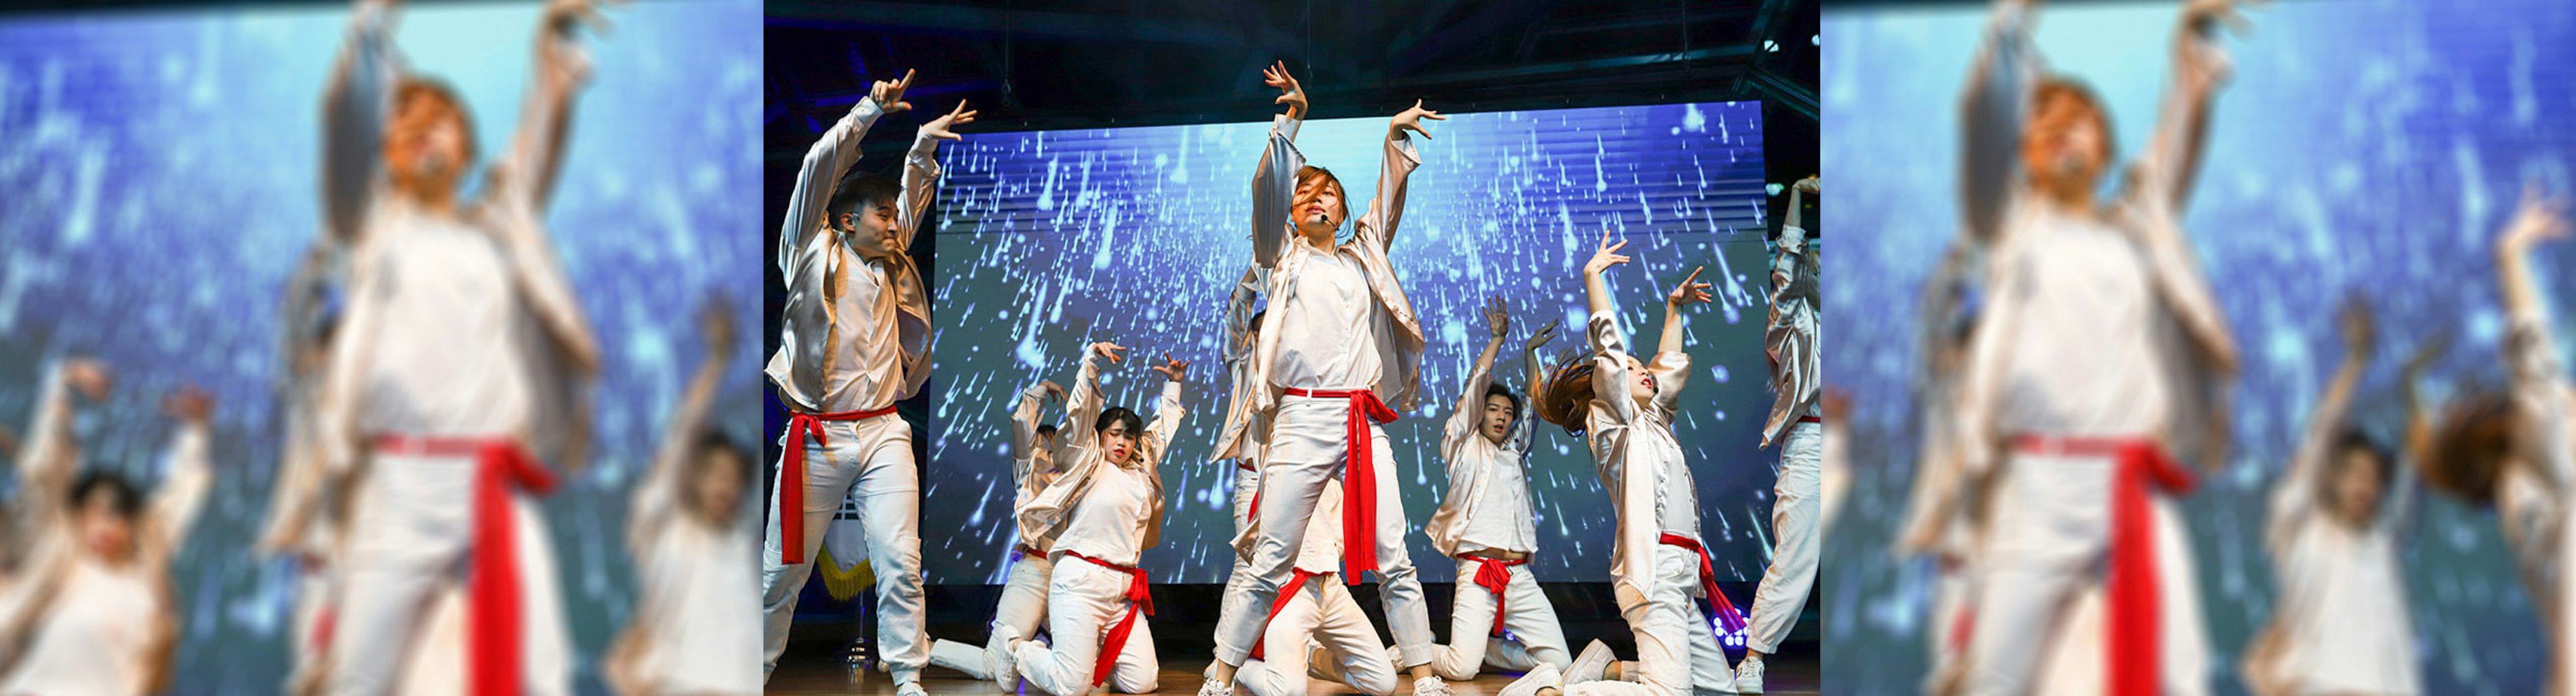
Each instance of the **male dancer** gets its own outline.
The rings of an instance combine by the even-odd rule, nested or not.
[[[1746,625],[1731,601],[1718,589],[1698,521],[1700,509],[1686,455],[1672,428],[1691,362],[1684,346],[1684,306],[1711,301],[1710,284],[1697,281],[1698,267],[1665,297],[1665,316],[1657,349],[1651,363],[1630,355],[1604,275],[1609,268],[1630,262],[1606,230],[1603,239],[1583,268],[1589,310],[1590,360],[1562,364],[1541,391],[1543,418],[1587,437],[1603,487],[1610,492],[1618,526],[1610,571],[1620,611],[1635,635],[1639,659],[1622,681],[1604,680],[1591,648],[1570,674],[1543,662],[1501,692],[1505,696],[1685,696],[1697,692],[1736,693],[1726,656],[1711,629],[1711,615],[1729,633]],[[1704,614],[1693,600],[1695,594],[1710,604]]]
[[[403,74],[392,55],[392,6],[371,1],[358,6],[347,50],[325,96],[325,220],[332,228],[361,230],[350,264],[350,305],[333,346],[316,414],[329,488],[349,491],[352,507],[337,622],[331,636],[328,690],[336,695],[386,693],[403,680],[404,658],[422,638],[423,608],[462,572],[469,596],[466,681],[474,689],[567,693],[572,662],[553,571],[554,555],[533,497],[549,491],[555,479],[539,457],[555,453],[565,466],[580,466],[578,411],[548,401],[597,372],[598,348],[542,228],[573,94],[586,77],[587,61],[572,38],[579,24],[601,21],[587,0],[558,0],[545,8],[537,38],[537,67],[514,141],[485,179],[481,200],[458,201],[458,185],[473,162],[473,136],[462,99],[436,80]]]
[[[66,456],[71,439],[67,381],[59,363],[38,404],[37,456],[21,463],[22,499],[31,529],[23,530],[32,549],[18,584],[0,599],[0,692],[15,694],[94,694],[132,696],[159,692],[167,687],[182,613],[169,582],[169,563],[185,541],[213,477],[208,460],[212,400],[202,392],[186,389],[164,400],[164,411],[180,423],[164,458],[168,466],[161,489],[148,499],[119,474],[101,471],[76,473],[77,460]]]
[[[1484,662],[1502,669],[1525,672],[1544,661],[1565,670],[1573,663],[1555,611],[1526,567],[1536,543],[1535,519],[1523,463],[1532,440],[1520,393],[1493,381],[1491,366],[1509,328],[1510,316],[1499,297],[1490,299],[1486,312],[1491,337],[1477,358],[1444,433],[1442,453],[1448,464],[1449,491],[1423,530],[1437,549],[1457,559],[1458,586],[1452,616],[1452,645],[1433,647],[1435,672],[1447,680],[1471,680]],[[1551,322],[1529,337],[1523,350],[1528,379],[1541,376],[1537,350],[1551,340],[1558,324]]]
[[[754,461],[706,423],[734,345],[733,323],[721,300],[711,300],[699,319],[706,352],[666,425],[662,443],[634,491],[628,514],[628,541],[640,590],[635,611],[601,670],[624,694],[688,696],[746,695],[758,693],[755,638],[759,630],[751,605],[754,577],[745,562],[752,554],[750,530],[742,521],[742,495]]]
[[[1993,301],[1970,349],[1955,422],[1965,471],[1993,478],[1967,653],[1965,690],[1973,696],[2017,696],[2031,691],[2046,647],[2081,638],[2055,634],[2065,608],[2097,567],[2104,570],[2105,682],[2113,695],[2206,692],[2206,647],[2187,546],[2169,496],[2189,491],[2192,475],[2174,461],[2178,452],[2215,467],[2228,413],[2220,399],[2235,368],[2236,347],[2179,225],[2208,114],[2224,66],[2215,44],[2215,26],[2234,17],[2232,0],[2194,0],[2184,10],[2176,44],[2175,80],[2154,136],[2111,206],[2097,200],[2095,183],[2112,156],[2107,116],[2089,90],[2065,78],[2041,78],[2027,31],[2030,7],[2018,1],[1997,4],[1989,41],[1969,85],[1964,193],[1968,224],[1999,244],[1991,262]]]
[[[950,129],[974,121],[962,101],[952,112],[923,124],[904,163],[901,187],[877,175],[841,179],[860,156],[860,140],[881,115],[910,109],[901,97],[912,79],[909,70],[900,81],[880,81],[808,151],[800,171],[776,248],[788,295],[782,310],[782,341],[765,369],[790,414],[763,550],[765,670],[773,673],[784,647],[800,591],[812,574],[811,559],[842,500],[855,488],[879,596],[879,637],[890,676],[901,696],[922,696],[918,673],[926,663],[918,534],[919,470],[913,458],[911,426],[895,413],[895,403],[919,391],[929,374],[930,306],[907,250],[934,196],[941,168],[934,157],[938,140],[960,138]]]
[[[1822,426],[1818,280],[1802,219],[1803,195],[1817,190],[1818,178],[1810,177],[1794,183],[1771,274],[1770,319],[1766,326],[1766,349],[1776,396],[1764,430],[1762,447],[1780,446],[1773,508],[1774,554],[1755,596],[1746,653],[1735,675],[1737,687],[1745,694],[1762,694],[1763,656],[1774,652],[1796,623],[1815,580],[1819,550],[1820,455]]]
[[[1042,381],[1024,391],[1012,417],[1013,476],[1016,490],[1013,509],[1017,543],[1011,554],[1011,566],[990,626],[1011,625],[1013,635],[1033,636],[1046,618],[1047,582],[1053,567],[1046,549],[1053,540],[1038,538],[1033,529],[1017,523],[1020,514],[1060,472],[1054,467],[1054,445],[1059,426],[1038,423],[1042,400],[1063,400],[1065,389],[1052,381]],[[992,680],[996,674],[985,651],[998,650],[1003,634],[995,630],[983,647],[943,639],[934,641],[929,654],[929,663],[962,672],[980,680]]]
[[[1448,689],[1430,669],[1432,634],[1421,588],[1402,539],[1408,526],[1395,488],[1394,457],[1379,424],[1396,419],[1382,398],[1408,410],[1417,403],[1423,334],[1386,255],[1403,210],[1406,179],[1420,162],[1405,131],[1422,131],[1420,119],[1444,119],[1417,104],[1394,117],[1388,128],[1378,193],[1347,243],[1333,240],[1348,211],[1340,184],[1328,171],[1306,166],[1291,140],[1299,122],[1283,114],[1276,120],[1254,183],[1253,247],[1255,264],[1268,270],[1273,330],[1261,332],[1253,359],[1266,384],[1252,391],[1251,410],[1268,414],[1271,421],[1252,560],[1254,606],[1268,606],[1290,579],[1308,518],[1323,487],[1338,477],[1345,487],[1345,574],[1379,571],[1387,616],[1418,694],[1448,694]],[[1220,619],[1217,661],[1200,690],[1202,696],[1230,696],[1235,670],[1249,655],[1234,648],[1255,641],[1265,621],[1240,611]]]
[[[1158,466],[1185,412],[1179,399],[1188,363],[1170,359],[1151,369],[1167,377],[1151,426],[1124,407],[1105,408],[1098,382],[1099,361],[1122,362],[1121,347],[1102,341],[1088,346],[1067,412],[1075,430],[1063,453],[1073,461],[1021,514],[1021,525],[1052,541],[1055,570],[1048,593],[1048,623],[1052,643],[1023,639],[1012,626],[996,625],[1000,647],[987,655],[1000,687],[1013,690],[1022,676],[1040,692],[1062,696],[1082,695],[1106,683],[1120,693],[1149,693],[1159,686],[1159,670],[1148,618],[1153,612],[1147,576],[1137,565],[1143,551],[1159,544],[1164,493]]]

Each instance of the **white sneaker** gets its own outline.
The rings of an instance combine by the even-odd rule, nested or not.
[[[908,682],[897,686],[896,696],[928,696],[926,690],[916,682]]]
[[[1197,692],[1197,696],[1234,696],[1234,690],[1231,684],[1212,677],[1204,679],[1201,687]]]
[[[1541,662],[1522,677],[1512,682],[1499,692],[1499,696],[1535,696],[1543,689],[1553,688],[1562,689],[1563,685],[1562,673],[1551,663]]]
[[[993,629],[993,635],[985,647],[986,657],[992,680],[1005,692],[1016,691],[1019,685],[1020,675],[1016,665],[1014,651],[1020,639],[1015,628],[1007,625],[996,625]]]
[[[1454,696],[1452,691],[1438,676],[1427,676],[1415,680],[1413,694],[1417,696]]]
[[[1603,641],[1596,640],[1591,642],[1563,673],[1563,681],[1570,684],[1604,679],[1607,669],[1615,657],[1611,649]]]
[[[1734,672],[1734,683],[1740,694],[1764,694],[1763,682],[1764,663],[1760,656],[1749,656],[1740,662]]]

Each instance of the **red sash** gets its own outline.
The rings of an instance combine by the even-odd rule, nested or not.
[[[1726,633],[1738,633],[1746,627],[1747,622],[1729,598],[1724,595],[1716,583],[1712,560],[1706,550],[1695,540],[1685,536],[1665,532],[1659,539],[1661,543],[1685,548],[1697,554],[1700,559],[1700,580],[1713,613],[1717,616]]]
[[[511,516],[510,491],[515,488],[542,495],[551,492],[556,483],[553,475],[509,438],[419,437],[380,434],[372,440],[379,453],[440,457],[472,457],[477,462],[472,505],[472,568],[468,577],[467,657],[467,691],[478,696],[518,694],[524,682],[521,588]]]
[[[1313,390],[1290,388],[1284,392],[1290,396],[1348,399],[1350,407],[1346,421],[1346,469],[1344,473],[1344,576],[1348,584],[1357,585],[1363,572],[1380,570],[1376,560],[1376,517],[1373,442],[1369,428],[1370,422],[1391,423],[1398,419],[1398,414],[1388,409],[1371,390]]]
[[[2143,438],[2059,438],[2027,434],[2014,437],[2015,450],[2024,454],[2111,457],[2116,463],[2112,493],[2105,622],[2107,657],[2105,674],[2108,696],[2152,696],[2158,691],[2160,646],[2158,594],[2149,486],[2176,493],[2188,493],[2195,484],[2193,475],[2167,456],[2157,443]]]
[[[1495,601],[1493,626],[1489,635],[1498,637],[1503,633],[1506,604],[1504,595],[1510,579],[1508,567],[1527,564],[1528,558],[1510,561],[1479,556],[1461,555],[1460,559],[1478,563],[1479,567],[1473,577],[1473,584],[1486,589],[1494,596]]]
[[[851,421],[892,414],[896,408],[890,405],[882,409],[818,414],[790,410],[789,434],[776,490],[778,505],[778,522],[781,532],[781,562],[788,566],[807,562],[804,540],[804,501],[806,470],[804,459],[807,440],[825,447],[829,446],[822,423],[826,421]]]
[[[1064,555],[1126,574],[1130,577],[1130,584],[1123,598],[1131,603],[1126,613],[1103,637],[1095,665],[1094,678],[1091,685],[1096,688],[1106,681],[1131,634],[1140,612],[1147,617],[1154,614],[1147,575],[1141,568],[1117,564],[1065,550]]]
[[[1266,641],[1266,627],[1285,607],[1296,594],[1300,592],[1308,580],[1331,573],[1311,571],[1301,568],[1293,568],[1292,578],[1278,593],[1264,621],[1264,636],[1257,639],[1249,653],[1250,659],[1264,659],[1264,645]]]
[[[1797,422],[1800,423],[1809,423],[1822,424],[1823,420],[1821,416],[1808,415],[1800,417]]]

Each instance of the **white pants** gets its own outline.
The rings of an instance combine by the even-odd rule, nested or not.
[[[1046,599],[1052,564],[1045,556],[1021,555],[1013,563],[997,604],[992,626],[1012,628],[1015,635],[1024,638],[1034,637],[1046,618]],[[948,668],[985,680],[991,679],[994,671],[981,647],[944,639],[933,642],[929,655],[930,664]],[[991,633],[987,645],[998,642],[1004,634],[997,630]]]
[[[1018,644],[1012,656],[1023,678],[1039,691],[1060,696],[1087,694],[1092,690],[1096,664],[1104,637],[1126,614],[1132,604],[1124,598],[1132,581],[1130,575],[1069,556],[1058,558],[1048,589],[1048,621],[1051,644],[1029,639]],[[1140,613],[1105,685],[1118,693],[1146,693],[1158,689],[1159,665],[1148,618]]]
[[[2030,692],[2045,665],[2049,646],[2094,638],[2064,635],[2068,610],[2082,586],[2099,582],[2109,540],[2109,513],[2115,461],[2109,457],[2015,454],[1997,483],[1985,552],[1980,554],[1966,690],[1972,696],[2021,696]],[[2162,694],[2207,694],[2208,652],[2185,529],[2162,494],[2151,494],[2157,571],[2160,649],[2158,661]]]
[[[1525,565],[1508,566],[1510,581],[1505,585],[1503,625],[1514,640],[1489,636],[1493,628],[1496,609],[1494,593],[1472,581],[1480,566],[1479,562],[1461,559],[1457,565],[1457,587],[1453,609],[1450,645],[1433,647],[1433,669],[1438,676],[1450,680],[1474,679],[1482,664],[1490,664],[1499,669],[1526,672],[1541,662],[1551,663],[1562,670],[1572,662],[1557,614]]]
[[[1765,654],[1773,653],[1797,622],[1816,579],[1820,549],[1820,453],[1821,423],[1797,423],[1782,443],[1772,514],[1775,543],[1773,557],[1757,590],[1748,627],[1747,648]]]
[[[393,693],[403,680],[404,656],[419,652],[415,642],[426,637],[430,617],[424,612],[443,591],[463,584],[470,564],[473,492],[479,465],[472,457],[432,457],[378,453],[366,471],[351,525],[328,673],[328,693],[345,696]],[[526,495],[512,494],[513,543],[520,580],[524,689],[531,694],[569,694],[570,656],[550,537],[534,504]]]
[[[785,446],[805,448],[803,564],[783,565],[780,521],[795,521],[795,515],[781,516],[774,486],[769,499],[769,518],[763,552],[765,674],[773,672],[785,647],[799,594],[810,578],[812,560],[843,500],[855,489],[876,584],[879,618],[878,643],[894,684],[914,683],[927,660],[922,610],[923,596],[918,536],[919,472],[912,451],[912,431],[906,420],[891,414],[857,421],[828,421],[822,424],[829,446],[816,446],[811,440],[781,443]]]
[[[1276,410],[1261,481],[1260,535],[1248,568],[1253,573],[1252,607],[1268,607],[1294,572],[1293,565],[1324,486],[1337,485],[1345,469],[1348,399],[1283,396]],[[1406,667],[1431,663],[1434,638],[1423,594],[1406,546],[1407,523],[1396,476],[1393,449],[1381,427],[1370,424],[1377,495],[1376,561],[1380,568],[1380,592],[1390,626]],[[1261,634],[1266,613],[1241,611],[1220,617],[1216,658],[1228,664],[1240,664],[1248,655],[1248,645]],[[1344,505],[1359,505],[1361,501],[1347,500]]]
[[[1735,694],[1727,657],[1716,640],[1711,617],[1691,592],[1700,586],[1700,555],[1682,547],[1659,544],[1655,557],[1655,596],[1644,597],[1623,583],[1613,585],[1623,616],[1635,635],[1639,658],[1630,681],[1595,681],[1567,684],[1563,689],[1565,696],[1691,696],[1694,691]]]
[[[1288,602],[1269,623],[1264,632],[1265,659],[1247,661],[1237,673],[1237,681],[1251,696],[1304,696],[1308,693],[1310,664],[1332,679],[1372,696],[1391,696],[1399,680],[1373,625],[1337,576],[1327,575],[1314,578],[1288,595]],[[1310,635],[1320,646],[1310,654],[1307,643]]]
[[[1251,645],[1229,642],[1228,625],[1230,618],[1252,612],[1266,612],[1268,608],[1254,605],[1256,579],[1242,553],[1231,553],[1234,559],[1221,599],[1219,619],[1214,639],[1218,655],[1248,655]],[[1239,536],[1250,519],[1251,504],[1260,489],[1260,477],[1257,470],[1238,467],[1235,471],[1233,506],[1236,531]]]

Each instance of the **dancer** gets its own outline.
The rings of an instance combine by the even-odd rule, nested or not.
[[[2275,613],[2247,650],[2243,667],[2248,689],[2267,696],[2356,695],[2413,695],[2421,689],[2413,652],[2414,632],[2405,611],[2355,611],[2357,607],[2405,605],[2404,587],[2396,558],[2397,533],[2409,497],[2404,488],[2394,497],[2396,509],[2383,510],[2383,493],[2396,465],[2390,452],[2346,420],[2353,394],[2368,363],[2375,336],[2368,307],[2356,301],[2348,305],[2340,323],[2347,355],[2309,415],[2310,422],[2286,471],[2272,492],[2266,538],[2272,554],[2279,597]],[[2414,423],[2414,378],[2440,347],[2438,339],[2410,360],[2401,382]]]
[[[1250,569],[1250,554],[1244,551],[1253,541],[1252,505],[1260,489],[1260,466],[1270,429],[1268,414],[1252,411],[1253,391],[1269,388],[1253,359],[1264,314],[1255,310],[1254,302],[1267,283],[1267,270],[1252,265],[1231,289],[1225,316],[1227,335],[1221,357],[1230,381],[1225,420],[1216,444],[1217,459],[1234,461],[1232,489],[1232,516],[1235,526],[1233,563],[1221,596],[1218,627],[1213,638],[1218,654],[1248,654],[1252,646],[1228,644],[1227,617],[1259,610],[1253,602],[1255,578]],[[1272,79],[1292,87],[1291,113],[1302,114],[1303,96],[1283,74]],[[1223,664],[1213,657],[1203,676],[1215,675]]]
[[[1304,696],[1308,691],[1308,677],[1341,683],[1370,696],[1391,696],[1399,680],[1389,650],[1345,585],[1335,581],[1340,557],[1340,492],[1327,487],[1319,498],[1316,514],[1308,521],[1305,545],[1301,550],[1288,588],[1269,609],[1264,636],[1237,673],[1238,686],[1254,696]]]
[[[1407,178],[1420,162],[1405,131],[1422,131],[1421,119],[1444,119],[1418,103],[1395,116],[1388,126],[1378,192],[1347,243],[1333,242],[1348,212],[1340,182],[1325,170],[1308,166],[1291,141],[1300,121],[1283,114],[1276,119],[1261,163],[1255,170],[1252,236],[1255,264],[1267,270],[1276,325],[1260,334],[1253,359],[1266,384],[1252,390],[1250,408],[1272,420],[1253,538],[1253,606],[1269,606],[1291,577],[1307,520],[1323,487],[1339,477],[1345,489],[1345,569],[1351,583],[1363,572],[1378,571],[1386,614],[1417,694],[1446,695],[1449,689],[1430,671],[1432,635],[1424,597],[1403,540],[1408,525],[1396,490],[1393,453],[1380,426],[1397,418],[1387,401],[1406,411],[1416,406],[1424,335],[1386,255],[1402,213]],[[1245,611],[1220,618],[1217,662],[1200,688],[1201,696],[1230,696],[1235,669],[1249,656],[1237,648],[1257,640],[1264,622]],[[1300,93],[1279,65],[1266,75]]]
[[[1556,613],[1526,566],[1535,549],[1537,535],[1524,462],[1531,443],[1531,426],[1523,414],[1521,393],[1493,381],[1491,367],[1509,327],[1510,317],[1500,298],[1490,298],[1486,312],[1491,336],[1470,372],[1456,408],[1445,427],[1442,453],[1448,465],[1449,489],[1439,509],[1429,519],[1423,531],[1437,549],[1457,559],[1458,586],[1452,616],[1452,645],[1433,647],[1435,673],[1447,680],[1469,680],[1488,662],[1501,669],[1525,672],[1545,661],[1565,670],[1573,662]],[[1525,374],[1532,380],[1541,375],[1537,350],[1553,338],[1558,323],[1551,322],[1532,334],[1524,345]]]
[[[1818,179],[1811,176],[1794,184],[1771,275],[1770,319],[1766,327],[1766,349],[1776,397],[1765,426],[1762,447],[1780,446],[1773,505],[1774,553],[1755,596],[1745,654],[1735,674],[1736,686],[1745,694],[1762,694],[1763,656],[1772,653],[1795,625],[1815,580],[1819,553],[1820,452],[1823,423],[1820,402],[1821,378],[1817,265],[1802,220],[1803,195],[1818,190]]]
[[[2563,570],[2566,516],[2576,507],[2568,502],[2568,484],[2576,479],[2576,432],[2568,426],[2576,414],[2576,391],[2570,390],[2555,337],[2555,327],[2528,258],[2534,246],[2569,236],[2563,200],[2543,195],[2534,184],[2527,188],[2517,214],[2499,234],[2494,251],[2502,306],[2509,324],[2501,355],[2509,380],[2508,388],[2469,394],[2444,407],[2419,461],[2425,484],[2479,506],[2494,505],[2501,531],[2545,632],[2554,641],[2550,683],[2555,693],[2566,693],[2576,641],[2569,641],[2565,611],[2568,574]]]
[[[169,562],[186,540],[213,476],[208,460],[212,401],[203,391],[183,390],[165,399],[162,409],[179,424],[164,457],[167,468],[160,490],[148,498],[120,474],[96,470],[79,473],[72,452],[67,386],[104,387],[104,369],[93,361],[58,362],[37,406],[39,429],[33,432],[32,457],[21,463],[22,504],[29,528],[22,531],[32,548],[17,582],[0,599],[0,692],[15,694],[97,694],[138,696],[162,691],[168,686],[182,612],[170,582]]]
[[[1593,647],[1567,672],[1543,662],[1501,692],[1506,696],[1538,694],[1684,696],[1695,692],[1736,693],[1728,661],[1709,626],[1712,613],[1728,633],[1744,629],[1744,619],[1718,588],[1700,530],[1695,484],[1672,425],[1689,372],[1689,355],[1683,351],[1685,305],[1712,300],[1697,268],[1667,295],[1660,340],[1652,363],[1630,355],[1604,275],[1609,268],[1630,262],[1607,232],[1583,270],[1589,309],[1590,358],[1560,365],[1540,391],[1540,416],[1588,439],[1602,484],[1611,494],[1618,525],[1610,575],[1622,615],[1635,635],[1639,659],[1623,681],[1605,680]],[[1692,597],[1705,597],[1711,609],[1703,614]]]
[[[799,593],[812,574],[811,559],[844,497],[857,497],[879,598],[879,639],[888,673],[902,696],[923,696],[918,674],[926,662],[918,531],[919,471],[912,450],[912,426],[895,413],[895,403],[916,393],[929,377],[929,304],[908,249],[932,200],[941,169],[935,158],[937,141],[960,139],[951,129],[974,121],[965,104],[922,125],[904,162],[901,185],[877,175],[841,179],[860,156],[860,140],[881,115],[910,109],[902,97],[913,76],[909,70],[899,81],[880,81],[807,152],[776,247],[787,294],[781,310],[782,342],[765,369],[790,414],[763,550],[765,671],[773,673],[784,649]]]
[[[742,496],[754,459],[706,423],[734,346],[733,323],[721,300],[710,300],[699,316],[706,352],[664,428],[664,439],[634,492],[628,511],[627,536],[639,586],[636,610],[606,658],[601,672],[620,693],[704,696],[758,693],[756,640],[759,628],[753,608],[752,538],[743,516]]]
[[[1013,474],[1016,492],[1012,509],[1017,541],[1010,557],[1011,566],[990,626],[1012,626],[1012,635],[1033,636],[1045,620],[1047,583],[1053,569],[1047,550],[1053,540],[1039,538],[1032,529],[1017,522],[1021,513],[1059,474],[1053,454],[1058,425],[1038,423],[1042,400],[1063,400],[1064,389],[1052,381],[1042,381],[1023,392],[1012,417]],[[934,641],[929,654],[929,663],[961,672],[980,680],[993,680],[996,672],[987,657],[987,651],[999,650],[1003,633],[994,630],[983,647],[943,639]]]
[[[2104,591],[2102,675],[2111,695],[2206,693],[2207,654],[2190,554],[2171,500],[2193,483],[2177,455],[2218,466],[2228,413],[2222,398],[2236,365],[2236,347],[2178,223],[2196,168],[2204,125],[2224,68],[2214,39],[2217,24],[2235,19],[2233,0],[2194,0],[2184,8],[2176,42],[2175,79],[2153,137],[2115,200],[2097,202],[2096,181],[2113,158],[2107,116],[2088,89],[2066,78],[2040,78],[2027,31],[2031,9],[2021,2],[1999,2],[1967,96],[1965,211],[1972,231],[1999,244],[1991,261],[1993,298],[1970,349],[1954,423],[1963,471],[1985,478],[1989,509],[1970,626],[1964,687],[1971,696],[2017,696],[2032,691],[2047,647],[2087,639],[2055,631],[2083,585],[2101,568]]]
[[[1062,453],[1074,460],[1021,514],[1021,524],[1053,542],[1054,572],[1047,597],[1050,644],[1020,636],[1012,626],[998,625],[993,629],[1004,637],[988,657],[1001,688],[1015,690],[1022,676],[1039,691],[1060,696],[1080,695],[1104,684],[1121,693],[1145,693],[1157,689],[1159,668],[1148,618],[1153,612],[1147,575],[1137,565],[1143,551],[1160,543],[1163,495],[1159,464],[1184,414],[1180,394],[1188,363],[1165,356],[1165,363],[1151,368],[1167,378],[1151,426],[1125,407],[1104,408],[1098,381],[1101,360],[1121,363],[1124,348],[1105,341],[1088,346],[1068,407],[1068,420],[1078,425]]]
[[[328,360],[316,427],[331,489],[348,491],[350,506],[336,630],[331,631],[329,689],[332,694],[383,694],[405,680],[406,657],[425,637],[425,607],[450,586],[469,588],[465,680],[474,689],[568,693],[571,663],[550,539],[533,497],[550,491],[555,477],[540,461],[580,466],[581,409],[557,401],[597,371],[599,350],[540,224],[558,166],[572,97],[586,77],[588,61],[573,39],[578,25],[603,22],[587,0],[556,0],[542,12],[536,44],[536,68],[514,141],[484,179],[480,200],[458,201],[459,183],[473,162],[474,140],[464,102],[439,81],[402,72],[392,54],[393,7],[372,1],[358,5],[346,51],[325,96],[325,221],[335,230],[360,230],[350,262],[350,305]]]
[[[315,241],[288,282],[283,321],[286,358],[279,387],[285,427],[268,516],[257,547],[262,555],[291,557],[297,574],[295,603],[291,621],[289,693],[309,693],[319,682],[322,659],[331,638],[326,630],[334,592],[330,565],[347,512],[338,491],[324,489],[328,475],[317,435],[319,387],[331,349],[346,274],[340,263],[346,248],[336,236]]]

